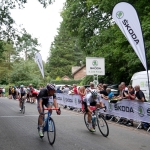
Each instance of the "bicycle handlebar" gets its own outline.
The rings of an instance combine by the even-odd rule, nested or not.
[[[44,110],[60,110],[60,108],[44,108]]]

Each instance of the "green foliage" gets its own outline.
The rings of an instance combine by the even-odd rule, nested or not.
[[[20,37],[18,37],[18,40],[16,44],[16,49],[18,53],[23,52],[25,56],[25,60],[30,59],[34,59],[35,54],[40,51],[35,47],[39,46],[39,44],[37,38],[34,38],[24,30],[24,34]]]
[[[54,41],[51,46],[50,51],[50,56],[47,63],[46,68],[50,76],[54,79],[55,79],[59,76],[60,77],[62,77],[66,75],[70,77],[71,77],[71,70],[72,66],[79,65],[80,61],[84,59],[83,53],[82,52],[78,47],[78,43],[76,39],[76,38],[70,36],[70,35],[66,29],[65,26],[66,26],[65,22],[62,22],[59,29],[58,30],[58,34],[55,38]]]

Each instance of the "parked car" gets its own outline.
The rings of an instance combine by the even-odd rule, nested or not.
[[[120,95],[119,94],[119,89],[118,88],[119,84],[111,84],[113,85],[108,85],[108,88],[111,88],[111,90],[114,94],[116,96]]]
[[[62,93],[63,87],[65,87],[66,84],[62,84],[58,85],[54,85],[56,86],[56,93]],[[72,85],[68,85],[70,89],[71,86]]]

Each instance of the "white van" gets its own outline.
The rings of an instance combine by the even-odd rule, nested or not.
[[[134,74],[133,75],[131,79],[130,84],[131,85],[134,87],[137,85],[139,85],[141,90],[142,90],[145,95],[146,100],[150,99],[149,98],[149,93],[148,84],[147,71],[140,71],[142,72],[138,72]],[[150,78],[150,69],[148,72],[149,76],[149,80]]]

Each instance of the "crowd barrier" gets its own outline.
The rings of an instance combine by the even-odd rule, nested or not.
[[[102,99],[103,102],[107,108],[107,112],[103,112],[104,114],[108,114],[113,116],[122,117],[129,119],[133,119],[135,121],[141,122],[145,122],[150,123],[150,103],[148,102],[140,102],[133,100],[124,99],[115,103],[111,103],[107,100]],[[81,99],[80,95],[70,95],[61,93],[57,93],[56,95],[58,104],[60,104],[70,106],[77,108],[82,108]],[[101,111],[103,111],[102,109]]]

